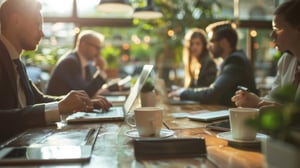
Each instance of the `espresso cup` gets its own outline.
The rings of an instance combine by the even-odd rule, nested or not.
[[[242,140],[255,140],[257,131],[256,129],[251,127],[246,124],[246,121],[250,119],[254,119],[258,114],[259,113],[259,109],[255,108],[230,108],[229,110],[230,114],[229,119],[230,117],[230,124],[232,137],[233,139]]]
[[[141,108],[136,108],[134,111],[134,115],[136,128],[138,132],[141,137],[147,137],[160,136],[160,132],[163,124],[163,108],[157,107],[139,107]]]

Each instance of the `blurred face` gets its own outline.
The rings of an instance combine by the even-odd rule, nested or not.
[[[24,50],[35,50],[37,47],[39,43],[39,42],[44,35],[42,29],[42,23],[43,21],[42,16],[40,12],[36,12],[35,14],[26,14],[22,12],[20,12],[19,20],[17,26],[18,31],[15,33],[17,33],[16,37],[18,38],[18,44],[17,49]]]
[[[212,54],[214,58],[218,58],[222,56],[224,52],[224,51],[221,45],[220,46],[220,41],[222,40],[218,39],[214,34],[210,37],[209,38],[207,49],[208,47],[208,49]]]
[[[203,43],[201,39],[196,37],[197,38],[192,38],[190,42],[190,52],[192,56],[199,57],[203,51]]]
[[[300,31],[297,28],[293,27],[288,23],[284,20],[284,18],[279,15],[275,16],[274,16],[272,24],[273,28],[273,30],[271,34],[271,37],[276,46],[281,52],[288,51],[294,53],[295,50],[299,50],[300,35]]]
[[[93,39],[90,39],[86,41],[84,41],[85,46],[84,55],[87,60],[93,60],[95,58],[100,56],[101,52],[101,44],[100,40],[96,38],[91,38]]]

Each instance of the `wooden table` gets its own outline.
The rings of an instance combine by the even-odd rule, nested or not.
[[[178,106],[161,103],[157,105],[165,108],[164,117],[164,121],[165,127],[175,131],[175,137],[204,137],[206,141],[207,151],[208,153],[207,158],[202,157],[190,158],[185,158],[150,160],[136,160],[134,156],[134,151],[132,139],[126,136],[125,131],[132,129],[124,122],[111,122],[76,125],[69,125],[66,127],[100,127],[101,129],[96,141],[90,162],[82,164],[34,165],[34,167],[41,167],[45,168],[52,167],[70,167],[74,168],[81,167],[122,168],[132,167],[133,168],[149,168],[151,167],[156,168],[167,167],[174,168],[215,167],[235,167],[239,168],[244,167],[249,167],[253,168],[258,167],[263,167],[264,158],[260,151],[256,149],[242,149],[229,146],[227,141],[215,137],[217,132],[209,130],[205,128],[206,123],[192,121],[186,118],[180,119],[176,119],[172,117],[171,113],[180,112],[189,112],[202,109],[215,110],[225,109],[227,107],[207,105],[184,105]],[[23,166],[26,167],[33,167],[33,165]]]

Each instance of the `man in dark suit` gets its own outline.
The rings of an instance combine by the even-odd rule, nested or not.
[[[224,21],[220,21],[222,22],[217,22],[210,25],[206,28],[209,37],[208,38],[209,42],[208,47],[209,50],[215,58],[223,58],[223,62],[221,66],[220,74],[212,84],[208,87],[199,88],[191,89],[180,89],[169,93],[169,97],[174,97],[178,96],[182,100],[191,100],[206,104],[217,104],[229,106],[235,106],[231,101],[231,97],[234,95],[238,85],[241,85],[248,88],[251,91],[257,94],[258,93],[255,82],[253,69],[251,64],[245,54],[242,50],[237,50],[237,42],[238,38],[237,33],[232,23]]]
[[[54,122],[60,121],[60,115],[67,115],[79,110],[84,111],[91,110],[94,106],[98,106],[106,110],[112,105],[104,98],[90,99],[86,92],[82,91],[73,91],[64,96],[58,97],[47,96],[41,93],[27,77],[25,67],[20,61],[20,57],[23,50],[35,50],[40,40],[43,36],[42,26],[41,5],[37,0],[6,0],[1,3],[0,12],[1,31],[0,40],[0,124],[0,143],[23,131],[28,128],[45,126]]]
[[[103,36],[97,32],[87,30],[89,31],[84,31],[79,34],[75,50],[61,57],[51,75],[46,93],[50,95],[54,95],[56,96],[63,95],[67,93],[71,90],[85,90],[88,94],[91,97],[95,96],[96,92],[100,89],[105,82],[106,77],[103,70],[99,69],[95,72],[97,73],[93,75],[91,71],[93,68],[91,63],[95,58],[100,57],[101,45],[102,40],[103,42]]]

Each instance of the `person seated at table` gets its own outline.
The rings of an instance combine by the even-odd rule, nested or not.
[[[37,47],[39,42],[44,35],[42,29],[43,25],[41,11],[41,4],[36,0],[5,0],[1,2],[0,13],[1,30],[0,41],[0,107],[0,143],[1,143],[29,128],[38,127],[42,127],[55,122],[60,121],[60,115],[66,115],[71,114],[77,111],[88,111],[94,108],[94,106],[107,110],[113,105],[103,97],[99,97],[95,99],[90,99],[86,92],[82,91],[72,91],[63,96],[59,97],[50,96],[42,94],[28,77],[26,73],[25,65],[21,61],[21,55],[23,50],[35,50]]]
[[[214,61],[210,56],[207,47],[206,32],[199,28],[195,28],[193,29],[192,29],[186,34],[185,39],[185,43],[183,51],[183,59],[185,75],[184,82],[184,87],[188,88],[203,87],[209,86],[215,79],[217,74],[217,69],[216,65]]]
[[[233,102],[231,102],[231,97],[234,95],[238,85],[244,86],[248,88],[255,93],[257,92],[252,66],[250,62],[245,54],[242,50],[237,50],[237,44],[238,36],[233,24],[228,21],[221,21],[209,25],[206,29],[208,36],[209,41],[208,48],[209,50],[215,58],[223,58],[224,60],[221,66],[220,73],[214,82],[208,87],[191,88],[187,89],[183,88],[173,91],[168,94],[169,97],[178,97],[182,100],[190,100],[197,101],[204,104],[216,104],[230,106],[234,106]]]
[[[55,67],[51,75],[46,92],[47,94],[56,96],[63,95],[72,90],[85,90],[91,98],[96,95],[95,94],[106,82],[106,76],[105,71],[101,70],[104,68],[99,68],[94,75],[91,71],[93,68],[91,63],[94,59],[99,60],[100,58],[95,57],[100,57],[101,51],[101,45],[104,39],[103,35],[94,31],[88,30],[81,32],[78,37],[75,49],[61,57]]]
[[[236,106],[246,107],[263,108],[279,105],[272,97],[273,93],[285,85],[290,84],[294,84],[295,87],[297,87],[297,91],[296,95],[300,96],[300,89],[299,85],[300,77],[300,46],[299,48],[300,40],[300,1],[287,1],[279,6],[274,13],[272,25],[273,25],[273,30],[270,35],[277,49],[283,53],[281,57],[278,62],[277,72],[272,88],[268,94],[264,97],[260,97],[255,94],[250,92],[246,92],[239,90],[236,93],[232,98],[232,100]]]

